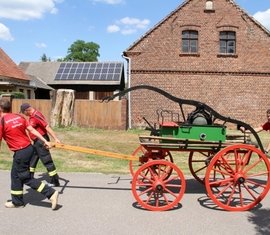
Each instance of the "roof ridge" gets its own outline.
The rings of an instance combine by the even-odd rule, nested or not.
[[[270,36],[270,31],[258,21],[245,10],[238,4],[234,1],[236,0],[226,0],[229,1],[231,3],[243,13],[252,21],[266,33]]]
[[[27,76],[21,68],[7,55],[1,47],[0,49],[0,75],[4,76],[8,78],[13,78],[23,80],[29,80],[28,76]]]
[[[188,3],[189,2],[194,0],[186,0],[181,4],[176,8],[176,9],[172,11],[168,14],[161,20],[157,23],[151,28],[142,35],[139,39],[134,42],[133,43],[132,45],[128,47],[125,51],[128,51],[129,50],[136,45],[144,38],[153,31],[159,26],[162,24],[176,12],[182,8],[182,7]]]
[[[152,32],[158,27],[162,24],[168,19],[175,13],[177,12],[186,5],[193,0],[186,0],[181,4],[177,7],[177,8],[167,15],[150,29],[144,33],[141,37],[130,45],[124,52],[124,54],[135,46],[144,38]],[[248,17],[252,21],[265,32],[270,36],[270,31],[266,28],[259,22],[251,16],[233,0],[224,0],[231,3],[232,4]]]

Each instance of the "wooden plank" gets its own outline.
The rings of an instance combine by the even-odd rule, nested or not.
[[[123,117],[123,115],[125,119],[125,113],[122,112],[123,101],[111,101],[107,103],[106,102],[102,103],[100,101],[86,100],[79,100],[75,99],[74,116],[74,124],[79,126],[96,128],[113,129],[123,129]],[[16,113],[20,113],[20,105],[23,103],[29,103],[35,108],[42,112],[49,122],[51,115],[51,108],[52,100],[24,99],[13,99],[12,104],[12,111]]]
[[[218,144],[223,142],[215,141],[206,141],[193,139],[189,139],[173,138],[164,137],[152,136],[139,136],[139,140],[143,140],[141,142],[142,144],[144,139],[152,140],[150,139],[155,140],[165,141],[180,142],[187,142],[192,143],[209,144]]]
[[[229,137],[235,138],[246,137],[250,137],[250,135],[248,134],[243,134],[239,133],[241,134],[227,134],[226,137],[231,138]]]
[[[112,158],[114,158],[128,160],[138,161],[138,157],[137,156],[129,155],[122,154],[105,151],[93,149],[88,148],[84,147],[68,145],[64,144],[54,143],[53,146],[54,147],[61,149],[68,150],[85,153],[95,155]]]
[[[12,102],[12,112],[15,113],[19,113],[20,111],[20,107],[22,103],[28,103],[34,108],[38,110],[44,115],[48,122],[50,121],[51,111],[51,100],[44,100],[26,99],[13,99]]]

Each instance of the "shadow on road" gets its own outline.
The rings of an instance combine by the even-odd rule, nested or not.
[[[121,176],[108,176],[108,182],[104,181],[102,186],[93,186],[85,184],[79,185],[75,181],[70,182],[68,179],[60,178],[61,186],[56,188],[60,193],[60,194],[64,194],[65,188],[74,189],[97,190],[106,190],[119,191],[132,191],[131,185],[132,181],[132,177],[120,175]],[[207,195],[206,190],[204,185],[192,178],[188,178],[186,181],[186,189],[185,194],[196,194],[197,200],[200,205],[208,209],[212,210],[225,211],[218,207]],[[248,221],[255,225],[256,231],[260,234],[266,235],[270,234],[270,209],[261,209],[262,205],[260,202],[253,210],[249,211]],[[45,200],[43,196],[30,188],[28,188],[27,192],[24,196],[25,203],[37,206],[46,207],[51,207],[50,202]],[[47,181],[48,179],[47,174],[39,174],[37,177],[38,179]],[[147,210],[142,208],[136,200],[132,205],[135,208],[141,210]],[[180,209],[182,208],[181,201],[180,201],[177,206],[171,209],[171,211]],[[58,208],[59,210],[62,206],[60,204]]]
[[[255,225],[255,228],[257,232],[257,234],[265,235],[269,235],[270,233],[270,209],[254,209],[250,211],[250,215],[248,217],[248,221]]]

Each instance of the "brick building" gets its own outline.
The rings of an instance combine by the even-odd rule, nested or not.
[[[127,49],[124,53],[130,67],[129,70],[130,86],[145,84],[158,87],[180,98],[197,100],[207,104],[223,115],[238,119],[253,125],[257,125],[265,119],[265,112],[270,106],[270,32],[242,9],[232,0],[187,0],[163,19]],[[152,122],[156,122],[156,109],[161,108],[179,111],[179,107],[159,94],[148,90],[131,91],[130,107],[131,123],[132,127],[143,125],[142,117],[144,116]]]

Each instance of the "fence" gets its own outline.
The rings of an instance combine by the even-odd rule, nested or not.
[[[73,125],[78,126],[85,127],[109,129],[127,130],[127,100],[123,99],[119,101],[111,101],[107,103],[101,103],[100,101],[84,100],[75,100],[75,107],[74,112]],[[43,113],[43,114],[49,121],[51,116],[52,104],[51,100],[25,99],[12,99],[12,112],[17,113],[20,111],[20,105],[23,103],[29,103],[33,107]]]

